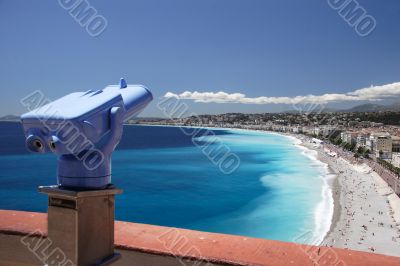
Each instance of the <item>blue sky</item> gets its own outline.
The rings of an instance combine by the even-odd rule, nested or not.
[[[145,110],[143,116],[160,116],[161,112],[156,107],[155,102],[168,92],[179,94],[185,91],[239,93],[244,94],[248,97],[291,97],[311,94],[344,93],[376,85],[384,85],[400,81],[400,1],[357,0],[359,4],[376,20],[376,29],[369,35],[363,38],[339,16],[338,12],[330,7],[327,0],[254,0],[250,1],[220,0],[121,1],[97,0],[87,1],[108,21],[108,26],[100,36],[93,37],[55,0],[38,1],[0,0],[0,87],[4,95],[0,99],[0,115],[19,114],[25,111],[19,100],[34,90],[42,90],[48,98],[55,99],[73,91],[102,88],[109,84],[116,84],[120,77],[125,77],[129,84],[141,83],[151,89],[155,97],[154,103]],[[249,112],[264,112],[292,109],[289,104],[198,103],[190,100],[183,100],[188,103],[192,112],[200,113]],[[363,101],[328,102],[328,106],[344,107],[362,103]]]

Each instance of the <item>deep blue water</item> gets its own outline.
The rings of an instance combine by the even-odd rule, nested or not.
[[[116,197],[116,219],[121,220],[160,225],[289,241],[293,241],[300,234],[311,231],[321,236],[329,226],[331,208],[324,179],[326,172],[325,166],[313,159],[309,151],[303,150],[293,144],[293,140],[280,135],[246,131],[214,129],[213,131],[221,142],[240,158],[240,167],[231,174],[225,174],[203,154],[200,148],[210,143],[211,137],[201,137],[201,132],[195,140],[200,147],[194,146],[192,136],[184,135],[179,127],[145,126],[125,126],[123,138],[113,156],[113,183],[124,190],[123,194]],[[50,185],[56,183],[56,157],[52,154],[30,154],[25,150],[23,134],[20,123],[0,122],[0,209],[10,209],[45,212],[47,207],[47,196],[37,192],[38,185]]]

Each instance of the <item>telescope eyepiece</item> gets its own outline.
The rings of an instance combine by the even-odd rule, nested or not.
[[[41,153],[45,152],[45,148],[43,143],[39,137],[32,135],[30,135],[26,140],[26,144],[28,149],[32,152]]]
[[[52,135],[48,140],[48,146],[53,153],[59,154],[63,152],[62,146],[63,148],[63,146],[59,139],[56,135]]]
[[[51,141],[50,140],[49,145],[52,150],[55,150],[56,149],[56,145],[55,142]]]
[[[34,143],[34,145],[37,149],[41,149],[43,145],[42,144],[39,140],[34,140],[33,145]]]

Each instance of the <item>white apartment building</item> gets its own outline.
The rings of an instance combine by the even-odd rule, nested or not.
[[[400,167],[400,153],[392,153],[392,162],[391,160],[392,165],[394,165],[396,167]]]
[[[366,147],[369,151],[370,149],[370,152],[374,152],[374,145],[375,139],[374,135],[370,135],[367,139],[366,137]]]
[[[292,128],[292,132],[295,133],[300,133],[301,131],[301,127],[297,126],[295,126]]]
[[[341,133],[341,137],[342,141],[350,144],[356,144],[357,142],[357,135],[359,135],[355,132],[347,131]]]
[[[310,134],[314,131],[313,130],[312,128],[307,126],[303,126],[302,128],[302,132],[308,134]]]
[[[356,139],[356,143],[357,147],[366,147],[366,141],[368,137],[366,134],[358,134]]]
[[[324,136],[328,136],[335,132],[339,132],[341,131],[337,128],[332,126],[325,126],[320,129],[322,130],[320,130],[322,135]]]

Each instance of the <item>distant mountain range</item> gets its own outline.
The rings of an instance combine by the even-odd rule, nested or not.
[[[400,103],[396,103],[388,105],[381,105],[377,104],[367,103],[368,104],[364,104],[353,107],[348,109],[338,111],[341,112],[373,112],[388,111],[399,112],[400,110]]]
[[[395,103],[388,105],[384,105],[369,103],[364,104],[355,106],[351,108],[345,109],[341,109],[325,108],[322,110],[320,109],[314,111],[316,112],[344,112],[342,113],[351,112],[356,112],[354,113],[361,112],[382,112],[387,111],[396,112],[400,112],[400,102],[396,103]],[[5,115],[7,116],[0,117],[0,121],[20,121],[20,117],[15,115]],[[133,118],[130,120],[140,120],[144,119],[157,120],[164,119],[166,118],[154,117],[140,117],[138,118]],[[294,114],[299,112],[299,110],[287,110],[289,111],[279,112],[280,113],[292,113]]]
[[[20,121],[20,117],[15,115],[5,115],[7,116],[0,117],[0,121]]]
[[[361,112],[381,112],[385,111],[400,112],[400,103],[396,103],[388,105],[384,105],[369,103],[365,103],[367,104],[358,105],[351,108],[345,109],[339,109],[327,108],[315,110],[315,112],[344,112],[342,113],[351,112],[356,112],[354,113]],[[294,110],[289,110],[291,111],[287,111],[287,113],[295,113],[299,111]]]

